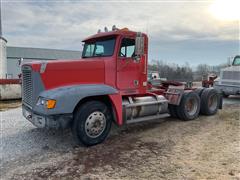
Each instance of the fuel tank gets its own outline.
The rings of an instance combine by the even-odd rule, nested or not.
[[[123,98],[122,104],[123,106],[123,118],[124,120],[128,120],[135,119],[140,117],[149,116],[166,113],[168,112],[168,101],[165,97],[161,95],[156,95],[158,96],[151,96],[135,97],[131,97]]]

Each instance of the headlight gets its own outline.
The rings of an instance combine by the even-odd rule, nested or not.
[[[46,104],[46,100],[42,97],[39,97],[37,103],[37,105],[45,105]]]
[[[41,105],[46,107],[47,109],[51,109],[55,108],[56,104],[56,100],[52,99],[46,99],[42,97],[39,97],[38,100],[37,105]]]

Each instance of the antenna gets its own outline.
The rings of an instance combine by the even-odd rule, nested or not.
[[[2,37],[2,15],[1,17],[2,11],[2,6],[1,5],[2,1],[0,0],[0,37]]]

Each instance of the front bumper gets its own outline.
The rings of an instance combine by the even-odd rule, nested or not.
[[[214,89],[215,88],[219,90],[225,94],[228,95],[235,95],[240,94],[240,87],[236,86],[224,85],[223,84],[221,85],[217,84],[219,85],[214,85]]]
[[[69,127],[72,121],[72,114],[61,114],[48,116],[40,114],[39,113],[35,112],[31,109],[23,104],[22,109],[23,116],[28,120],[34,125],[39,128],[47,128],[60,129],[64,129]]]

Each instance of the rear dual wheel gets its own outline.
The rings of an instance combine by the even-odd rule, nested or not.
[[[182,120],[186,120],[184,121],[196,119],[199,115],[200,109],[200,98],[197,93],[193,92],[185,92],[183,95],[179,106],[176,106],[176,111],[177,117],[181,119]]]
[[[205,88],[201,95],[201,111],[200,109],[201,114],[206,115],[213,115],[217,113],[220,103],[220,97],[216,89],[211,88],[207,88],[206,90]]]
[[[221,98],[220,98],[218,93],[215,89],[211,88],[207,88],[205,89],[201,89],[194,91],[189,92],[185,92],[183,95],[179,106],[173,105],[169,105],[169,112],[173,118],[174,117],[187,121],[185,120],[191,120],[195,119],[199,116],[199,112],[200,113],[204,115],[213,115],[217,113],[220,103]]]

